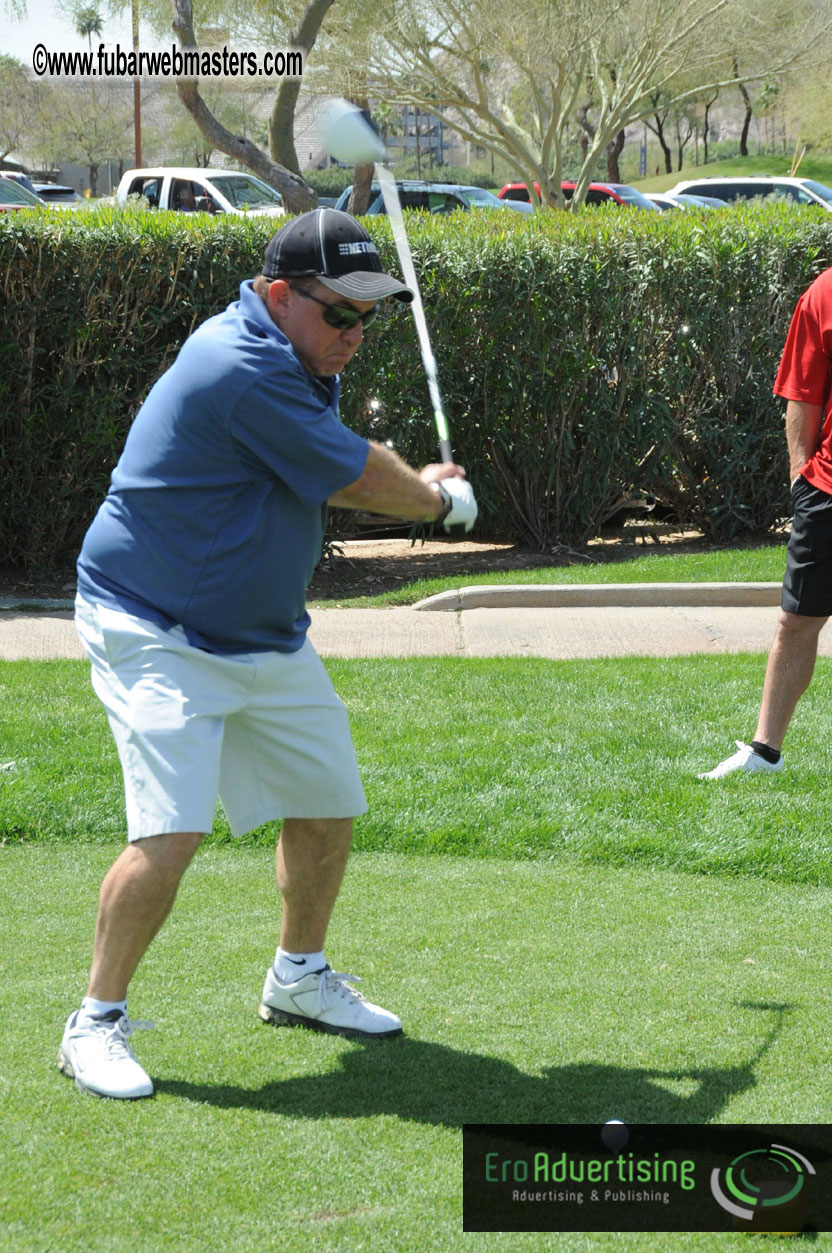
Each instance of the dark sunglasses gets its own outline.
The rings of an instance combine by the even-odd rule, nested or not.
[[[315,302],[322,307],[324,311],[322,315],[324,322],[336,329],[343,331],[354,328],[359,322],[366,328],[374,321],[380,310],[380,304],[376,304],[373,308],[363,313],[350,307],[324,301],[301,288],[289,284],[292,290],[303,297]]]

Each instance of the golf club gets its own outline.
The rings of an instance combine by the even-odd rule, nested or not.
[[[432,349],[419,287],[404,223],[400,199],[392,172],[382,163],[387,154],[380,138],[356,106],[341,101],[332,103],[324,122],[323,133],[330,153],[337,159],[354,164],[373,162],[390,224],[404,280],[413,292],[412,309],[439,440],[440,459],[444,462],[453,462],[453,456],[447,421],[439,388],[437,366]]]
[[[453,457],[446,417],[439,387],[437,366],[431,344],[419,287],[408,239],[406,234],[401,204],[396,183],[391,171],[379,162],[375,167],[405,282],[412,289],[414,296],[411,306],[415,323],[438,435],[441,461],[452,462]]]

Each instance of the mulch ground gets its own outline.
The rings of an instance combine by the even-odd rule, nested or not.
[[[563,548],[541,552],[503,543],[444,540],[412,541],[406,538],[343,540],[336,555],[318,566],[309,588],[309,600],[336,600],[379,594],[422,578],[470,576],[493,570],[526,570],[555,565],[605,563],[657,551],[701,551],[709,547],[695,532],[662,534],[659,542],[616,532],[577,551]],[[0,566],[0,597],[69,598],[74,594],[74,569],[69,565],[63,569],[35,574]]]

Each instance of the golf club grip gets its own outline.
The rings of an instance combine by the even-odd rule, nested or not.
[[[443,462],[453,462],[453,455],[451,445],[449,439],[439,439],[440,460]]]

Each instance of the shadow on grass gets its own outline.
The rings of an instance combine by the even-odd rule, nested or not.
[[[455,1127],[468,1123],[602,1122],[615,1117],[627,1122],[707,1123],[715,1120],[731,1099],[756,1086],[755,1070],[782,1030],[786,1015],[794,1006],[782,1004],[745,1003],[740,1007],[774,1015],[774,1022],[756,1051],[739,1067],[656,1070],[590,1063],[546,1067],[540,1075],[527,1074],[501,1059],[406,1037],[356,1044],[341,1056],[339,1069],[331,1073],[277,1081],[254,1089],[230,1085],[208,1085],[156,1078],[157,1093],[226,1108],[245,1108],[299,1118],[361,1118],[390,1114],[409,1121]]]

